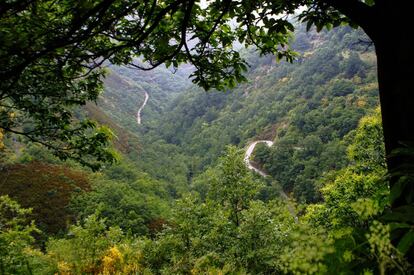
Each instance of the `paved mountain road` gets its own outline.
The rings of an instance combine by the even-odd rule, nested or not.
[[[143,103],[139,109],[138,109],[136,118],[137,120],[137,124],[140,125],[142,120],[141,117],[141,113],[143,109],[147,103],[147,102],[149,98],[149,96],[147,92],[145,92],[145,98]]]
[[[266,172],[257,168],[252,165],[250,158],[257,144],[261,143],[265,143],[266,145],[270,147],[273,145],[273,141],[267,140],[259,140],[257,141],[251,142],[248,146],[244,157],[244,161],[248,169],[252,170],[257,173],[264,177],[270,176],[266,173]],[[290,213],[294,218],[297,223],[298,219],[298,218],[295,213],[295,209],[294,208],[289,200],[289,198],[282,188],[280,188],[280,192],[279,190],[280,195],[288,204],[287,206]]]

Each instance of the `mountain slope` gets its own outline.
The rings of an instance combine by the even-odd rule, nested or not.
[[[206,93],[195,87],[178,96],[166,110],[165,114],[153,131],[155,136],[160,136],[169,143],[177,145],[190,160],[189,175],[197,174],[213,163],[222,153],[227,144],[246,145],[248,141],[263,138],[275,140],[275,146],[263,154],[257,161],[262,161],[269,173],[301,202],[318,200],[317,179],[325,172],[343,167],[347,162],[345,155],[346,142],[342,141],[345,136],[356,127],[360,118],[378,105],[375,56],[372,50],[366,51],[364,46],[357,43],[364,35],[361,31],[344,28],[338,28],[330,32],[314,33],[306,33],[300,27],[294,45],[302,56],[293,64],[276,62],[273,56],[259,57],[249,51],[244,52],[251,66],[247,76],[249,82],[241,85],[233,91],[224,93],[214,91]]]

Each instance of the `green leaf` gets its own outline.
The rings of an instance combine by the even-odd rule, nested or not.
[[[306,30],[309,31],[310,30],[313,24],[313,21],[309,19],[308,23],[307,21]]]
[[[386,214],[381,218],[386,221],[406,222],[410,224],[412,224],[414,220],[414,206],[410,205],[405,205],[407,206],[403,206],[393,209],[392,212]]]
[[[407,182],[407,181],[401,179],[391,187],[390,194],[390,202],[393,203],[396,199],[400,197],[402,193]]]
[[[396,229],[411,228],[411,226],[409,224],[405,223],[392,223],[388,224],[390,225],[391,232],[392,231]]]
[[[400,252],[404,254],[407,253],[410,248],[414,243],[414,230],[410,230],[403,236],[398,245],[397,248]]]

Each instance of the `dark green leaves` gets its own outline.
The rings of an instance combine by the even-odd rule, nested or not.
[[[402,238],[398,244],[398,246],[397,247],[400,252],[404,254],[408,252],[411,246],[413,246],[414,242],[414,231],[413,229],[409,231],[408,231]]]

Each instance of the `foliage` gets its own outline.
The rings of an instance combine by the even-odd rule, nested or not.
[[[140,72],[129,67],[109,65],[110,72],[104,80],[104,92],[101,98],[97,102],[101,109],[120,125],[135,132],[144,133],[150,128],[153,128],[155,122],[163,117],[165,109],[176,96],[187,89],[191,86],[191,82],[188,78],[190,66],[183,66],[177,72],[173,73],[163,65],[151,71]],[[149,99],[142,113],[143,117],[142,123],[139,127],[136,122],[136,114],[138,107],[144,102],[144,92],[149,93]]]
[[[142,241],[136,240],[132,241],[126,238],[118,227],[107,227],[104,220],[97,213],[85,219],[83,225],[79,224],[71,226],[70,231],[66,238],[56,239],[50,239],[46,247],[47,253],[42,252],[30,246],[33,239],[29,234],[37,229],[32,225],[6,228],[2,226],[0,237],[1,253],[0,264],[2,274],[97,274],[105,275],[110,274],[149,274],[143,264]],[[1,210],[3,211],[7,205],[16,208],[4,195],[1,199]],[[18,225],[17,218],[15,217],[6,225]]]
[[[19,202],[23,207],[29,207],[33,209],[30,217],[36,221],[36,226],[43,231],[43,235],[37,237],[44,240],[48,236],[64,232],[69,222],[74,222],[74,214],[68,208],[72,196],[79,193],[83,190],[90,190],[90,185],[85,172],[74,169],[72,169],[59,165],[53,165],[34,161],[24,164],[15,164],[2,167],[0,171],[1,184],[0,187],[0,194],[7,194],[15,200]]]
[[[291,62],[296,55],[289,46],[289,39],[295,28],[288,15],[295,15],[299,7],[306,7],[299,16],[300,20],[307,22],[307,29],[314,24],[319,32],[324,26],[328,28],[345,23],[360,24],[363,28],[368,24],[358,15],[372,9],[371,5],[348,3],[354,12],[335,1],[316,1],[312,4],[303,0],[276,3],[270,2],[261,3],[253,1],[213,1],[203,4],[197,1],[187,0],[156,2],[152,4],[137,2],[131,4],[125,1],[99,1],[94,4],[68,0],[57,3],[50,1],[27,1],[6,3],[0,14],[0,30],[2,41],[0,51],[0,75],[3,80],[0,87],[1,113],[0,127],[4,130],[22,135],[51,149],[62,159],[72,158],[97,170],[101,162],[114,162],[114,156],[107,147],[111,134],[104,128],[97,128],[96,124],[88,120],[78,121],[73,117],[74,107],[96,100],[102,89],[102,78],[105,74],[102,65],[107,61],[116,64],[127,64],[138,69],[149,70],[164,64],[176,68],[187,61],[195,67],[191,74],[192,81],[205,89],[215,88],[222,90],[235,87],[236,82],[247,81],[243,73],[247,70],[247,62],[232,46],[235,41],[247,47],[254,45],[261,55],[274,54],[279,60],[283,58]],[[355,72],[353,64],[348,70],[348,76]],[[144,63],[135,60],[138,55]]]
[[[240,213],[242,211],[248,207],[249,203],[257,194],[261,186],[259,183],[254,181],[246,167],[246,166],[243,160],[243,155],[233,146],[229,146],[224,157],[219,160],[219,165],[217,173],[210,180],[210,188],[209,197],[222,204],[224,208],[230,211],[231,219],[236,225],[239,225]]]
[[[379,114],[359,120],[378,104],[374,54],[354,45],[362,36],[348,28],[337,28],[329,33],[322,31],[344,23],[361,26],[377,45],[395,24],[383,23],[383,13],[400,14],[404,5],[385,4],[386,1],[219,1],[165,0],[152,3],[117,0],[92,2],[66,0],[62,1],[8,1],[0,10],[0,144],[4,143],[19,161],[31,160],[33,152],[20,156],[20,142],[9,133],[21,134],[27,141],[42,143],[63,160],[73,159],[97,171],[104,162],[115,162],[115,154],[108,146],[112,136],[117,135],[116,146],[152,176],[133,171],[135,166],[118,165],[106,169],[103,175],[95,175],[92,191],[75,197],[73,207],[80,219],[65,238],[49,239],[45,254],[31,247],[35,227],[18,218],[4,221],[6,230],[0,232],[3,273],[83,273],[106,274],[145,273],[184,274],[227,273],[231,274],[314,273],[319,274],[346,273],[409,273],[413,269],[404,257],[412,256],[413,239],[412,220],[412,151],[407,143],[391,154],[385,155]],[[184,93],[167,106],[177,91],[186,88],[186,84],[173,86],[168,80],[156,87],[147,79],[110,65],[113,71],[106,81],[106,97],[99,101],[105,112],[86,101],[97,101],[102,89],[105,61],[145,70],[156,68],[163,64],[176,70],[181,63],[191,62],[191,80],[206,90],[234,88],[237,82],[246,82],[246,71],[253,81],[239,87],[240,93],[205,94],[194,88],[191,95]],[[235,147],[228,147],[225,158],[218,158],[229,144],[241,145],[254,138],[275,140],[273,148],[258,147],[254,160],[272,176],[265,188],[248,172],[242,157]],[[54,165],[37,164],[17,165],[10,159],[2,169],[12,176],[9,181],[23,187],[29,179],[26,165],[47,167],[29,180],[49,186],[52,166],[65,175],[73,172]],[[144,128],[132,127],[134,106],[140,99],[136,93],[148,90],[154,91],[148,124]],[[297,200],[304,215],[297,222],[275,198],[274,186],[279,184]],[[383,109],[388,151],[394,146],[390,140],[401,138],[401,133],[390,133],[390,121],[399,115],[404,121],[407,109],[390,114],[403,103]],[[381,100],[396,91],[384,91],[384,62],[379,62]],[[306,27],[293,23],[291,16],[297,12],[309,31],[314,24],[317,32],[300,33]],[[74,186],[64,186],[62,194],[63,207],[67,205]],[[390,166],[394,159],[409,160],[399,166],[391,165],[390,177],[386,177],[385,156]],[[19,216],[28,214],[12,201],[1,198]],[[85,118],[85,113],[113,127],[115,133]],[[383,53],[384,48],[377,46],[376,51],[385,59],[394,54],[396,49]],[[298,67],[282,62],[276,69],[274,59],[292,61],[297,57]],[[169,197],[180,197],[169,214]],[[233,46],[239,44],[255,48],[237,52]],[[148,78],[164,79],[162,69]],[[144,135],[139,145],[131,131]],[[187,194],[188,185],[202,194]],[[37,195],[28,205],[37,204],[43,197]],[[36,149],[43,162],[50,156]],[[129,78],[117,79],[117,72],[127,74]],[[401,46],[401,28],[395,29]],[[295,29],[300,31],[295,41],[292,36]],[[293,45],[302,55],[295,54],[289,44]],[[19,190],[25,199],[29,190]],[[124,89],[124,96],[117,95],[118,89]],[[153,115],[158,107],[162,116]],[[47,194],[54,198],[56,189]],[[209,166],[205,174],[196,175]]]
[[[396,150],[391,153],[391,157],[403,157],[407,161],[401,163],[394,169],[390,170],[389,176],[390,180],[394,180],[395,184],[391,187],[390,194],[390,204],[400,203],[400,205],[388,211],[381,217],[381,221],[388,223],[390,227],[391,237],[398,250],[410,260],[414,257],[413,251],[414,245],[413,217],[414,201],[412,194],[413,188],[412,183],[414,179],[414,168],[411,161],[414,156],[414,152],[413,147],[409,144],[408,144],[398,150]]]
[[[351,165],[335,174],[333,180],[324,186],[321,190],[324,202],[319,204],[311,205],[307,208],[306,218],[313,226],[322,226],[328,234],[328,238],[332,240],[336,249],[334,257],[338,258],[341,266],[339,270],[349,269],[358,272],[369,269],[384,274],[388,272],[408,272],[409,268],[401,255],[390,242],[389,226],[377,221],[389,206],[389,185],[386,176],[380,114],[378,110],[375,114],[363,118],[355,132],[351,134],[353,141],[348,148],[348,157],[353,161]],[[373,256],[377,262],[375,265]]]
[[[106,225],[111,226],[118,226],[126,233],[133,235],[155,235],[162,225],[155,225],[154,222],[162,222],[168,215],[169,196],[168,191],[165,185],[145,175],[129,170],[128,167],[117,167],[115,180],[107,177],[97,176],[92,180],[92,190],[83,193],[72,200],[71,209],[77,214],[78,220],[82,220],[91,215],[98,209],[102,218],[105,218]],[[132,174],[134,177],[129,180]]]
[[[358,129],[353,137],[353,143],[348,148],[348,156],[361,171],[372,171],[376,169],[383,169],[386,167],[385,160],[385,152],[383,140],[383,133],[381,125],[381,119],[379,110],[376,110],[376,115],[368,116],[361,119],[359,123]]]
[[[33,272],[61,273],[125,274],[135,273],[146,274],[158,273],[179,274],[190,272],[197,274],[211,272],[243,273],[247,270],[253,270],[257,273],[268,273],[278,269],[279,264],[275,258],[281,250],[281,244],[288,242],[287,235],[291,228],[292,218],[280,201],[273,201],[266,203],[255,200],[253,195],[257,193],[257,186],[246,172],[240,152],[230,147],[227,154],[216,168],[224,176],[223,181],[234,186],[236,182],[246,184],[242,192],[231,193],[231,189],[227,189],[227,196],[211,200],[221,185],[213,184],[207,201],[201,202],[196,195],[188,195],[177,201],[173,209],[171,219],[154,239],[138,238],[128,239],[118,227],[108,227],[107,222],[111,223],[111,216],[107,221],[101,218],[105,213],[100,214],[96,213],[86,218],[83,222],[71,227],[66,238],[51,238],[46,247],[46,254],[31,252],[34,259],[30,262]],[[238,224],[234,221],[231,206],[234,197],[244,198],[244,208],[237,213],[240,219]],[[232,168],[237,168],[241,175],[234,174]],[[89,194],[91,199],[97,195]],[[37,262],[43,265],[33,265]],[[152,189],[151,185],[146,187]]]
[[[283,245],[289,241],[287,237],[293,219],[279,200],[266,203],[253,199],[258,192],[258,185],[252,180],[244,164],[242,156],[234,147],[229,147],[216,168],[218,177],[210,178],[211,183],[206,200],[202,201],[196,194],[188,194],[178,201],[174,208],[171,223],[158,237],[155,241],[147,243],[147,247],[143,250],[147,265],[154,271],[177,274],[188,273],[203,274],[207,272],[219,272],[243,274],[247,271],[258,274],[275,272],[280,267],[277,258]]]
[[[99,123],[105,125],[110,128],[114,135],[113,142],[114,147],[122,153],[127,154],[134,150],[137,143],[138,138],[126,129],[119,126],[107,115],[96,105],[91,103],[87,103],[84,108],[87,116],[92,119],[96,120]]]
[[[27,218],[31,211],[31,209],[27,209],[21,208],[19,204],[11,199],[7,196],[0,196],[0,274],[19,274],[30,273],[31,269],[29,264],[30,258],[27,252],[30,246],[34,241],[34,239],[31,234],[39,232],[38,231],[33,222],[29,222]]]
[[[392,244],[390,240],[390,225],[385,225],[377,221],[374,221],[370,228],[370,232],[366,236],[370,245],[370,250],[371,254],[375,256],[379,266],[378,268],[381,274],[386,274],[386,271],[390,269],[398,270],[399,272],[404,273],[410,269],[410,264],[406,262],[401,251],[397,250]]]
[[[301,224],[292,233],[290,238],[291,240],[283,247],[283,251],[281,257],[282,271],[286,274],[331,274],[332,270],[329,269],[329,261],[326,260],[330,254],[334,253],[335,249],[332,244],[332,240],[327,238],[326,234],[318,228],[312,228],[312,226],[305,224]],[[344,268],[340,271],[344,272]]]
[[[59,272],[64,272],[68,269],[76,273],[97,273],[99,270],[101,265],[101,261],[107,252],[107,249],[120,242],[122,232],[119,228],[113,227],[108,229],[105,224],[103,219],[100,219],[97,214],[88,217],[85,221],[84,226],[79,225],[73,226],[69,229],[68,239],[50,240],[47,246],[47,249],[51,257],[55,260],[58,265]]]
[[[361,120],[357,129],[347,136],[349,165],[341,170],[332,172],[317,181],[323,200],[305,207],[305,215],[296,220],[287,209],[285,201],[269,198],[264,201],[259,199],[265,187],[246,168],[242,153],[235,146],[229,146],[216,165],[194,179],[196,190],[203,190],[203,197],[195,192],[185,194],[172,205],[171,212],[156,233],[147,236],[136,236],[147,230],[141,227],[146,218],[157,213],[162,203],[155,198],[166,199],[167,193],[165,187],[139,173],[130,171],[127,166],[115,167],[104,176],[96,177],[92,192],[81,195],[75,205],[83,211],[83,221],[71,227],[67,237],[50,239],[46,247],[46,254],[26,249],[25,255],[30,255],[28,266],[35,272],[65,273],[122,274],[136,273],[145,274],[202,274],[220,272],[228,274],[325,274],[340,273],[344,274],[367,273],[409,273],[412,268],[403,255],[390,241],[390,226],[379,222],[379,218],[389,206],[388,198],[389,190],[382,154],[375,154],[383,151],[381,140],[380,116],[379,111]],[[124,234],[117,224],[128,230],[137,230],[135,236]],[[138,201],[146,201],[149,205],[139,205]],[[98,209],[97,213],[87,216],[93,209]],[[144,208],[148,214],[139,211]]]
[[[193,89],[179,95],[164,112],[163,118],[159,120],[148,133],[153,137],[162,137],[166,142],[176,145],[189,161],[187,165],[189,180],[215,163],[228,144],[243,146],[252,140],[265,139],[275,141],[275,145],[264,150],[255,160],[289,192],[300,202],[315,202],[320,200],[317,183],[319,177],[328,171],[341,169],[347,165],[349,161],[346,157],[347,141],[342,138],[358,125],[359,119],[371,109],[378,105],[378,94],[375,63],[363,61],[357,69],[366,75],[362,78],[355,74],[350,80],[344,71],[351,61],[351,55],[363,56],[363,50],[350,47],[365,37],[362,33],[345,27],[326,32],[317,33],[313,31],[305,33],[298,24],[298,34],[310,45],[297,64],[277,63],[272,55],[260,57],[252,51],[246,51],[242,54],[252,65],[248,72],[250,82],[239,86],[231,93],[211,92],[207,93]],[[338,94],[343,87],[337,83],[343,83],[347,87],[352,89],[352,93]]]

